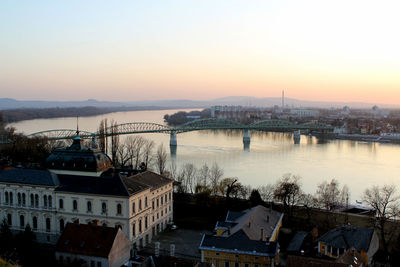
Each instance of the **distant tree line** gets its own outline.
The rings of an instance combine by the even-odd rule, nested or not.
[[[164,115],[164,121],[168,123],[168,125],[176,126],[177,125],[183,124],[195,119],[196,118],[191,118],[191,116],[199,116],[199,118],[210,118],[211,116],[211,110],[209,109],[205,109],[201,111],[189,111],[191,112],[180,111],[171,115],[168,114]]]
[[[89,106],[85,107],[49,108],[45,108],[41,109],[37,108],[15,109],[2,110],[4,122],[8,123],[26,120],[45,118],[74,117],[83,117],[99,115],[115,112],[125,111],[148,110],[156,110],[165,109],[165,107],[155,107],[151,106],[145,107],[97,107]]]

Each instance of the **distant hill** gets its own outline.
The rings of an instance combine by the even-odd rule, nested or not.
[[[207,108],[216,105],[239,105],[246,106],[269,107],[276,105],[281,105],[281,97],[271,97],[261,98],[245,96],[229,96],[210,100],[199,101],[182,99],[178,100],[139,101],[120,102],[104,101],[99,101],[94,99],[90,99],[83,101],[52,101],[30,100],[19,100],[8,98],[0,98],[0,110],[11,109],[34,108],[52,108],[83,107],[111,108],[120,107],[147,107],[151,106],[161,108],[159,107],[170,108]],[[347,105],[352,108],[371,108],[373,105],[377,105],[381,108],[400,108],[400,105],[391,105],[376,103],[348,102],[331,102],[313,101],[301,100],[290,98],[285,98],[285,105],[296,107],[305,107],[328,108],[332,107],[339,108]]]

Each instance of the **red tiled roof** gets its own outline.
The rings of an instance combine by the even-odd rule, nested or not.
[[[343,263],[339,263],[326,260],[312,258],[295,256],[290,255],[287,260],[286,267],[347,267],[349,266]]]
[[[107,258],[112,247],[117,234],[119,229],[109,227],[92,225],[68,223],[56,246],[56,252],[64,252],[83,255],[100,257]]]

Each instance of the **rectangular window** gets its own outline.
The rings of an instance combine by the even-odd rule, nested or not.
[[[229,267],[230,266],[229,261],[225,261],[225,262],[224,266],[227,267]]]
[[[135,213],[135,202],[132,202],[132,213]]]
[[[101,261],[100,263],[98,260],[97,265],[97,267],[102,267]]]
[[[143,210],[142,209],[142,201],[143,200],[139,199],[139,211]]]

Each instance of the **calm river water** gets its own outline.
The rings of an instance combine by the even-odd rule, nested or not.
[[[238,177],[243,184],[248,184],[254,187],[274,182],[288,172],[300,176],[304,191],[311,193],[315,192],[318,184],[325,180],[329,181],[333,178],[337,179],[341,185],[347,184],[350,189],[352,203],[360,199],[364,190],[371,185],[396,184],[400,192],[400,145],[390,144],[368,143],[354,141],[332,140],[322,143],[314,137],[302,136],[300,144],[295,145],[291,134],[251,132],[251,142],[249,152],[243,149],[242,132],[206,131],[195,131],[176,135],[178,144],[176,157],[169,157],[169,161],[175,160],[178,166],[188,163],[194,163],[199,169],[205,162],[211,166],[215,161],[224,170],[224,177]],[[119,112],[97,116],[79,118],[79,129],[95,132],[102,118],[115,119],[118,123],[137,122],[148,122],[163,123],[164,114],[172,114],[178,110],[158,110],[156,111],[143,111]],[[76,129],[76,118],[57,118],[55,119],[38,119],[18,122],[10,125],[16,128],[18,132],[31,133],[51,129]],[[157,145],[162,142],[169,151],[169,134],[143,134],[144,137],[155,141]]]

